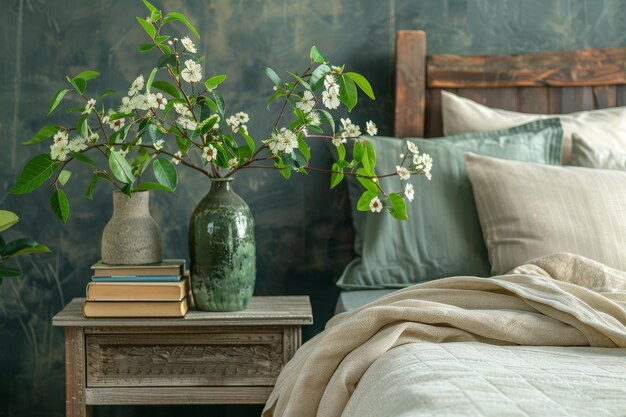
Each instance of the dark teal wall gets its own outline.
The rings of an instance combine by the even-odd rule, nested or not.
[[[110,192],[102,186],[93,202],[82,198],[88,179],[76,174],[68,187],[73,211],[65,228],[50,214],[46,189],[25,197],[6,194],[23,163],[33,154],[47,149],[19,146],[46,122],[45,114],[52,92],[62,87],[63,76],[89,68],[104,74],[96,85],[124,91],[139,72],[147,76],[153,65],[152,57],[135,53],[135,47],[145,39],[133,16],[147,15],[140,1],[116,0],[0,0],[0,208],[16,210],[23,218],[16,232],[27,234],[51,246],[55,253],[21,261],[27,274],[0,287],[0,416],[61,416],[64,412],[64,350],[62,330],[50,328],[50,319],[70,298],[82,295],[89,276],[89,267],[99,256],[99,237],[111,210]],[[251,116],[250,130],[255,133],[267,132],[277,113],[265,111],[264,98],[271,93],[270,85],[258,69],[263,66],[302,71],[311,44],[316,44],[325,56],[368,76],[379,99],[359,105],[352,119],[361,122],[370,117],[378,122],[381,134],[391,134],[393,49],[396,30],[418,28],[427,30],[430,53],[479,54],[575,48],[621,46],[625,44],[626,1],[620,0],[373,0],[359,1],[337,0],[236,0],[154,1],[167,10],[180,10],[190,17],[200,32],[199,52],[206,55],[205,73],[227,73],[230,77],[222,90],[232,111],[247,110]],[[345,189],[328,190],[328,178],[320,175],[300,176],[286,182],[276,175],[264,171],[243,173],[237,177],[236,189],[248,201],[257,219],[258,273],[257,294],[311,294],[317,326],[306,330],[307,337],[320,330],[332,311],[337,293],[333,283],[352,255],[352,231]],[[164,231],[167,257],[186,257],[186,226],[191,210],[209,188],[205,179],[182,170],[182,183],[175,195],[157,194],[152,201],[152,212]],[[176,415],[180,408],[108,408],[95,414],[109,416]],[[216,415],[258,414],[258,407],[210,409]],[[326,164],[331,160],[324,146],[313,145],[316,163]],[[207,408],[195,407],[183,411],[191,415],[207,415]],[[61,122],[67,118],[60,112],[49,120]]]

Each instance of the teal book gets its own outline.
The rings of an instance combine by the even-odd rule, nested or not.
[[[110,276],[106,277],[102,276],[96,277],[97,276],[92,277],[92,282],[176,282],[180,281],[181,277],[180,275],[164,275],[160,276]]]

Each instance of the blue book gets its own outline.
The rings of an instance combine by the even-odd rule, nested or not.
[[[175,275],[171,276],[167,275],[161,276],[119,276],[97,277],[92,277],[92,282],[176,282],[180,281],[181,277],[180,275]]]

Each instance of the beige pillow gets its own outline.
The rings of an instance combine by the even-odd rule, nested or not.
[[[584,111],[562,115],[530,114],[498,109],[493,109],[471,100],[446,91],[442,91],[442,111],[444,136],[478,131],[504,129],[527,123],[539,119],[559,117],[562,123],[564,133],[563,142],[563,164],[570,164],[572,132],[576,132],[589,140],[593,140],[593,145],[598,144],[618,152],[626,153],[626,107],[619,107],[597,110]]]
[[[570,252],[590,258],[614,268],[626,271],[626,172],[575,167],[552,166],[497,159],[466,153],[465,160],[475,199],[482,230],[490,260],[493,274],[501,275],[534,258],[559,252]]]
[[[615,152],[608,148],[601,145],[595,145],[580,136],[576,133],[572,133],[572,156],[571,165],[591,168],[612,169],[626,171],[626,152],[622,153]]]

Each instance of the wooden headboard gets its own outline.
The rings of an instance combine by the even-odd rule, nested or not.
[[[398,31],[396,48],[394,137],[412,136],[429,137],[442,136],[441,97],[440,91],[444,89],[492,107],[530,113],[554,114],[626,105],[626,48],[594,49],[564,51],[534,52],[511,55],[494,55],[466,56],[442,54],[438,55],[427,55],[425,31]]]

